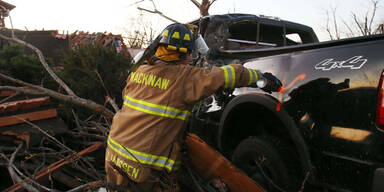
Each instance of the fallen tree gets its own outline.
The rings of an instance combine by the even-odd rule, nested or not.
[[[101,149],[108,133],[109,123],[115,113],[103,106],[91,100],[82,98],[76,95],[55,73],[49,66],[40,50],[34,46],[15,37],[6,37],[0,33],[0,38],[16,42],[30,48],[36,52],[41,63],[53,79],[64,89],[67,94],[60,93],[38,85],[31,84],[4,74],[0,72],[0,79],[16,86],[4,85],[0,85],[0,90],[10,90],[16,93],[2,100],[0,105],[15,96],[20,94],[49,96],[58,100],[63,103],[71,104],[83,107],[101,115],[106,122],[104,123],[93,121],[83,121],[79,120],[73,111],[77,127],[67,133],[66,137],[71,139],[67,139],[63,136],[57,138],[31,122],[27,119],[18,117],[33,129],[38,129],[44,135],[40,143],[37,147],[23,145],[23,141],[16,138],[12,142],[19,143],[18,147],[12,151],[13,148],[9,146],[0,146],[0,154],[5,163],[11,177],[15,184],[4,191],[17,191],[23,188],[29,191],[60,191],[64,190],[73,191],[82,191],[86,189],[93,189],[107,186],[104,180],[104,175],[100,175],[104,170],[104,166],[93,167],[101,160],[103,164],[103,158],[97,158],[86,155],[96,150]],[[79,143],[86,148],[78,152],[65,144],[77,146]],[[117,106],[113,100],[107,97],[107,101],[112,105],[115,110],[118,110]],[[59,190],[55,188],[55,183],[60,183]],[[79,137],[78,141],[72,139]],[[103,149],[99,154],[103,155]],[[114,186],[108,186],[114,188]]]

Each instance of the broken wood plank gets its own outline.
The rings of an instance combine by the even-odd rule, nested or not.
[[[266,192],[260,185],[256,183],[250,178],[237,168],[228,160],[218,152],[213,149],[196,135],[194,134],[188,134],[186,141],[188,156],[192,168],[202,177],[207,180],[219,179],[225,183],[229,187],[231,192]]]
[[[17,133],[10,131],[2,131],[1,133],[0,131],[0,135],[7,136],[12,136],[10,137],[15,138],[17,139],[13,140],[13,143],[20,143],[20,140],[25,142],[28,147],[30,143],[30,139],[31,135],[30,133],[23,132],[25,133]]]
[[[0,127],[5,126],[13,125],[17,124],[24,123],[23,119],[27,121],[34,121],[44,119],[52,118],[57,116],[57,110],[55,109],[47,109],[49,110],[38,111],[24,114],[20,114],[11,116],[4,117],[0,117]]]
[[[65,165],[69,163],[77,160],[82,156],[86,154],[90,153],[96,150],[102,146],[103,146],[103,142],[99,142],[77,153],[73,154],[70,155],[65,158],[58,161],[39,171],[33,179],[36,181],[38,181],[54,171],[57,170]],[[22,189],[22,186],[18,185],[20,184],[16,184],[4,190],[3,192],[18,191]]]
[[[43,98],[38,98],[22,100],[9,102],[1,104],[0,105],[0,114],[4,113],[8,113],[17,111],[22,110],[26,110],[40,107],[51,103],[49,97],[41,97]]]

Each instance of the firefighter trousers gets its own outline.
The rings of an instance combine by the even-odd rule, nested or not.
[[[119,167],[113,166],[112,162],[106,161],[105,163],[106,177],[107,183],[118,186],[128,188],[130,189],[130,192],[179,192],[178,186],[177,186],[176,182],[170,182],[173,184],[169,185],[169,184],[164,185],[165,183],[169,183],[169,181],[165,182],[162,182],[160,178],[157,177],[162,173],[155,171],[152,172],[157,173],[153,175],[153,178],[155,178],[148,181],[139,183],[131,180],[121,171],[119,171]]]

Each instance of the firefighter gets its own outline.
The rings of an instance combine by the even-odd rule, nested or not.
[[[181,164],[181,151],[186,125],[191,115],[191,111],[195,103],[221,89],[232,90],[237,87],[257,87],[256,82],[262,79],[267,85],[263,90],[270,91],[278,91],[282,83],[270,73],[262,73],[257,70],[244,68],[242,65],[234,64],[208,69],[194,67],[187,64],[191,61],[191,50],[198,50],[206,52],[206,45],[201,37],[197,38],[195,34],[184,24],[175,23],[166,27],[160,35],[159,45],[153,58],[151,64],[141,66],[127,78],[126,85],[122,94],[124,102],[121,110],[114,116],[107,142],[106,157],[106,165],[107,182],[115,185],[132,187],[132,183],[141,191],[160,191],[166,189],[173,191],[175,184],[175,174]]]

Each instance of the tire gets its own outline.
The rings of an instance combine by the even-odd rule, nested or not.
[[[283,145],[281,141],[278,138],[270,136],[261,136],[259,137],[251,137],[243,140],[236,148],[232,156],[232,161],[235,165],[246,173],[250,177],[263,187],[269,192],[293,191],[297,191],[297,188],[293,187],[297,185],[296,175],[289,171],[282,156],[279,153],[279,145]]]

